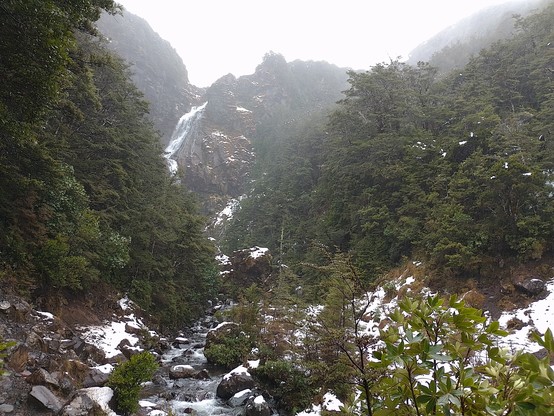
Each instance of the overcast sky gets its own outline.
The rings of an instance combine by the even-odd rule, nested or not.
[[[373,65],[399,56],[406,58],[411,50],[441,30],[485,7],[506,2],[505,0],[383,0],[379,2],[371,0],[147,0],[116,0],[131,12],[147,20],[155,31],[172,44],[186,64],[191,84],[201,87],[208,86],[221,76],[232,73],[236,76],[251,74],[267,52],[271,51],[282,54],[288,62],[296,59],[309,60],[324,60],[342,67],[357,69],[368,69]]]

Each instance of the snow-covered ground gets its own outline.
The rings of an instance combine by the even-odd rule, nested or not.
[[[113,358],[122,352],[117,348],[124,339],[128,340],[132,347],[140,351],[141,349],[136,346],[139,340],[137,336],[126,331],[126,326],[129,328],[140,329],[145,327],[141,320],[136,317],[132,310],[132,302],[127,298],[123,298],[118,302],[123,312],[128,312],[125,316],[119,320],[115,321],[107,322],[103,325],[86,327],[81,327],[82,336],[85,341],[96,346],[104,352],[107,358]]]
[[[504,312],[498,320],[502,327],[506,328],[508,323],[515,318],[523,322],[524,326],[520,329],[514,331],[501,340],[502,345],[513,350],[523,350],[529,352],[537,352],[541,347],[529,338],[530,333],[537,331],[543,335],[549,327],[554,330],[554,278],[547,283],[546,288],[548,295],[546,298],[531,303],[527,308],[519,309],[514,311]]]

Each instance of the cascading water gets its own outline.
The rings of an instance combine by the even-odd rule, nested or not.
[[[164,155],[167,161],[169,170],[172,175],[176,175],[178,168],[177,162],[174,157],[184,144],[195,123],[200,119],[208,102],[205,102],[204,105],[192,107],[191,111],[182,116],[179,121],[172,136],[169,144],[165,149]]]

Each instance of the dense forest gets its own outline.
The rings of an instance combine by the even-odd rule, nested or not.
[[[161,153],[160,138],[147,118],[148,105],[130,80],[127,68],[121,59],[106,51],[93,25],[103,11],[118,13],[118,7],[112,0],[46,1],[7,0],[0,5],[0,73],[4,74],[0,92],[0,283],[5,290],[20,292],[50,310],[55,310],[66,299],[94,292],[96,301],[101,302],[104,294],[127,293],[148,311],[153,312],[162,327],[172,327],[196,317],[214,289],[217,274],[213,258],[213,247],[202,235],[203,219],[199,216],[193,199],[169,175]]]
[[[471,303],[481,307],[487,298],[476,290],[462,300],[444,293],[466,293],[471,287],[500,286],[501,279],[515,268],[541,265],[551,278],[554,229],[554,30],[554,2],[542,11],[517,22],[517,34],[483,50],[462,69],[443,76],[426,62],[413,66],[397,61],[379,64],[365,72],[350,72],[349,88],[326,122],[314,120],[293,136],[272,144],[273,152],[259,160],[259,174],[228,231],[226,245],[229,250],[253,244],[266,245],[277,257],[278,272],[270,287],[250,286],[227,318],[238,324],[227,336],[205,350],[209,360],[234,367],[256,352],[262,363],[254,372],[288,415],[321,400],[321,392],[332,391],[342,402],[341,415],[552,415],[552,332],[527,334],[546,349],[541,356],[499,347],[499,338],[507,334]],[[414,293],[398,284],[399,276],[408,276],[422,285],[431,284],[437,295]],[[379,295],[392,300],[387,311],[373,309]]]
[[[543,12],[518,21],[516,35],[484,50],[462,70],[440,77],[436,69],[425,63],[413,66],[397,61],[376,65],[368,72],[350,72],[350,87],[327,123],[308,124],[303,132],[281,142],[276,153],[260,161],[261,173],[228,234],[227,246],[233,249],[255,243],[269,246],[284,263],[292,265],[318,260],[319,245],[352,254],[370,279],[378,276],[403,259],[415,257],[426,261],[431,268],[450,275],[492,276],[500,263],[527,262],[551,255],[554,229],[553,179],[554,170],[553,125],[554,36],[550,23],[554,18],[554,7],[551,3]]]
[[[118,13],[119,7],[111,0],[5,0],[0,3],[0,229],[0,291],[26,297],[39,308],[55,312],[67,303],[81,298],[100,306],[106,297],[127,294],[155,318],[161,330],[180,328],[199,316],[221,288],[232,286],[239,303],[215,318],[233,321],[221,336],[204,349],[209,362],[232,368],[256,357],[260,365],[252,372],[286,415],[306,408],[329,390],[343,401],[342,414],[405,415],[552,414],[552,331],[532,335],[544,349],[545,357],[501,350],[495,342],[505,332],[480,312],[451,295],[405,296],[383,316],[372,310],[378,281],[382,300],[402,290],[391,278],[400,264],[415,276],[425,274],[451,282],[494,280],[505,268],[544,261],[551,274],[554,234],[554,2],[536,14],[518,20],[515,35],[485,48],[462,69],[445,75],[424,61],[414,66],[398,61],[377,64],[366,72],[349,72],[348,88],[329,116],[308,108],[310,92],[300,80],[310,77],[309,66],[329,75],[332,85],[340,85],[343,79],[325,65],[296,63],[289,68],[281,56],[268,53],[264,62],[298,93],[298,107],[283,106],[256,123],[258,135],[253,142],[258,157],[249,192],[225,234],[224,253],[256,245],[269,247],[275,261],[269,277],[247,288],[229,281],[220,286],[214,246],[202,232],[207,221],[198,214],[195,198],[170,174],[162,156],[161,138],[148,117],[148,104],[131,80],[127,64],[109,51],[94,25],[103,12]],[[297,120],[283,120],[295,112],[303,114]]]

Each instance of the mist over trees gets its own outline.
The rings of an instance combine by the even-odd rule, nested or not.
[[[551,253],[553,232],[552,171],[553,167],[552,120],[553,35],[549,23],[554,16],[552,4],[542,12],[519,21],[514,38],[496,43],[471,60],[466,67],[440,78],[437,69],[427,64],[413,66],[397,61],[375,65],[370,71],[360,73],[350,72],[350,87],[327,123],[307,124],[305,130],[286,140],[276,153],[261,162],[263,174],[255,183],[228,235],[227,245],[231,248],[245,246],[255,241],[277,252],[283,262],[292,264],[311,258],[314,243],[353,253],[368,275],[375,277],[405,257],[419,256],[437,268],[455,274],[468,273],[487,276],[503,257],[524,263]]]

